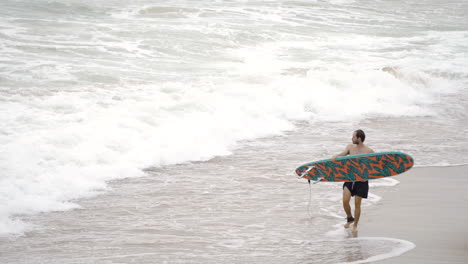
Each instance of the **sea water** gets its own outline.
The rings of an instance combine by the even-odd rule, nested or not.
[[[367,134],[366,143],[376,151],[403,151],[413,156],[417,166],[443,166],[468,163],[468,118],[467,4],[463,1],[174,1],[6,0],[0,10],[0,205],[0,261],[17,263],[64,262],[108,263],[121,262],[303,262],[330,263],[372,260],[410,250],[414,244],[393,238],[361,238],[344,242],[341,228],[330,231],[334,224],[342,222],[340,186],[335,184],[308,187],[306,183],[293,177],[295,167],[309,161],[327,158],[343,150],[355,129],[362,128]],[[370,184],[372,189],[390,188],[399,182],[392,179]],[[382,197],[371,194],[364,207],[373,207]]]

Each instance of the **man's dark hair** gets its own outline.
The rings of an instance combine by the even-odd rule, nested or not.
[[[363,130],[359,129],[354,132],[356,132],[356,136],[357,138],[361,138],[361,142],[364,142],[365,140],[365,134]]]

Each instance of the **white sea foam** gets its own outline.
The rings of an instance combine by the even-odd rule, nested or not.
[[[439,162],[441,163],[437,163],[429,165],[415,165],[415,167],[452,167],[463,166],[467,166],[468,164],[468,163],[463,163],[457,164],[446,162]]]
[[[398,185],[400,183],[398,180],[391,178],[381,178],[383,179],[378,179],[370,181],[369,184],[369,185],[371,188],[376,187],[389,187]]]
[[[382,197],[375,194],[369,192],[368,195],[368,200],[366,200],[370,203],[368,204],[363,204],[366,205],[374,204],[378,202],[382,199]]]
[[[415,244],[409,241],[400,239],[385,237],[367,237],[347,238],[343,239],[343,237],[349,237],[351,231],[348,229],[343,229],[341,224],[339,230],[337,225],[337,229],[333,231],[329,231],[327,235],[332,237],[341,238],[336,240],[327,240],[320,242],[320,244],[333,245],[337,244],[341,246],[341,243],[346,244],[347,249],[351,252],[344,252],[347,256],[348,260],[351,255],[355,256],[362,252],[363,256],[362,258],[355,261],[356,257],[351,261],[342,262],[337,259],[336,263],[345,263],[350,264],[367,263],[390,258],[399,256],[415,248]]]
[[[399,239],[382,237],[360,237],[358,238],[351,238],[351,240],[364,241],[387,241],[398,244],[397,246],[391,247],[389,252],[387,253],[372,256],[366,259],[349,262],[344,262],[342,263],[352,264],[367,263],[381,260],[386,259],[393,257],[399,256],[415,248],[416,246],[415,244],[409,241]]]
[[[450,107],[433,108],[443,95],[459,92],[466,82],[466,60],[462,60],[466,38],[465,31],[444,32],[432,31],[418,32],[418,36],[388,36],[387,32],[361,33],[341,31],[350,11],[364,17],[360,10],[323,9],[322,4],[296,3],[298,8],[278,7],[276,1],[264,6],[225,5],[219,2],[200,3],[192,9],[158,5],[147,2],[117,6],[102,2],[72,1],[66,5],[52,2],[39,1],[33,5],[13,2],[6,3],[0,14],[5,19],[0,22],[2,57],[0,64],[0,141],[2,145],[0,152],[0,200],[5,201],[0,204],[0,235],[20,232],[22,224],[17,215],[77,208],[70,200],[95,194],[107,188],[106,182],[113,179],[142,176],[145,168],[211,159],[216,156],[232,154],[241,141],[274,135],[295,129],[294,121],[305,120],[324,135],[332,135],[348,121],[358,122],[370,117],[411,117],[430,116],[442,122],[447,111],[460,107],[448,119],[464,113],[463,104],[455,100]],[[433,144],[432,137],[411,145],[418,158],[424,159],[427,152],[418,150]],[[319,142],[311,148],[311,157],[323,155]],[[338,21],[325,20],[326,12],[331,12]],[[440,152],[432,151],[435,155],[425,164],[441,158]],[[80,15],[70,17],[64,9]],[[404,145],[413,144],[410,139]]]

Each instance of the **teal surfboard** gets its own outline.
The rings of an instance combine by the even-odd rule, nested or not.
[[[414,160],[410,155],[400,152],[383,152],[379,153],[363,154],[349,156],[339,157],[334,161],[327,159],[308,163],[301,166],[296,169],[296,174],[301,177],[310,180],[317,181],[340,182],[364,181],[397,175],[405,172],[412,168],[414,164]]]

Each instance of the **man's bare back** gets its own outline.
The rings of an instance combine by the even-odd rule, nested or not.
[[[347,146],[346,147],[344,151],[332,157],[334,158],[331,159],[337,159],[335,158],[341,156],[354,155],[363,154],[374,153],[374,151],[363,143],[359,143],[361,144],[350,144]]]
[[[350,155],[354,155],[363,154],[374,153],[374,151],[366,145],[362,143],[363,144],[351,144],[346,147],[347,150],[348,148],[349,154]]]

